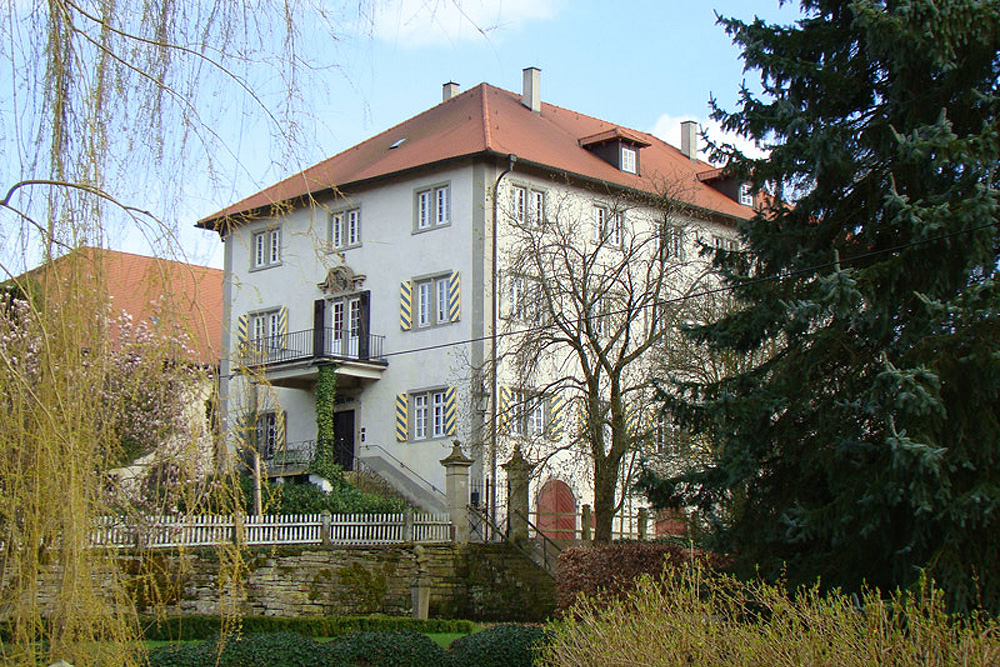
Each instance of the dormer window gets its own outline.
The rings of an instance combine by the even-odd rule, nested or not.
[[[754,206],[754,198],[751,185],[750,183],[741,183],[739,191],[739,203],[745,206]]]
[[[620,127],[614,127],[602,132],[579,139],[580,146],[623,172],[638,175],[640,171],[640,162],[639,151],[651,144],[637,133]]]
[[[637,154],[635,149],[630,146],[622,144],[621,147],[621,170],[629,173],[636,174],[637,170],[636,158]]]

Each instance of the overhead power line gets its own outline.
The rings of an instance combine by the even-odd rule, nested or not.
[[[737,285],[729,285],[706,289],[681,296],[657,301],[651,304],[647,304],[642,308],[659,307],[673,305],[687,301],[733,291],[760,284],[785,280],[798,276],[811,274],[830,269],[840,270],[843,266],[881,255],[901,252],[906,249],[934,243],[956,237],[1000,226],[1000,220],[943,234],[937,236],[858,254],[845,259],[838,256],[832,261],[746,281]],[[477,342],[483,342],[494,339],[491,334],[442,343],[416,347],[384,353],[383,357],[397,357],[422,352],[462,346]],[[506,332],[497,332],[496,337],[498,339],[540,332],[556,327],[557,323],[545,323]],[[628,313],[628,310],[617,310],[579,318],[577,323]]]

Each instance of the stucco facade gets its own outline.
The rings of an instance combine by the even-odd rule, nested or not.
[[[273,474],[307,474],[309,448],[316,438],[315,386],[319,365],[333,366],[337,377],[336,422],[339,461],[345,468],[366,467],[391,481],[408,478],[417,491],[412,501],[437,510],[445,473],[440,464],[457,438],[474,462],[471,473],[474,501],[503,508],[505,482],[501,465],[516,443],[546,464],[538,468],[534,496],[551,478],[564,482],[580,503],[587,503],[592,490],[586,460],[570,444],[579,434],[558,386],[548,381],[571,366],[557,349],[528,372],[505,359],[525,337],[517,279],[531,274],[517,250],[528,221],[548,225],[577,224],[576,241],[583,246],[603,238],[598,217],[622,215],[622,234],[655,236],[663,234],[664,213],[660,204],[685,186],[693,189],[671,222],[690,231],[682,240],[690,276],[699,272],[698,243],[734,242],[734,224],[753,213],[696,175],[711,168],[652,137],[538,103],[537,77],[527,77],[521,105],[513,94],[483,85],[454,98],[446,87],[444,103],[321,164],[200,222],[201,226],[217,230],[224,239],[226,273],[221,396],[232,447],[262,450]],[[512,406],[526,383],[539,388],[536,414]],[[280,452],[306,452],[291,465]],[[472,122],[480,132],[460,136]]]

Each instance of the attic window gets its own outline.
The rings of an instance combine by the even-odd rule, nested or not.
[[[621,146],[621,160],[620,167],[622,171],[634,174],[637,173],[636,164],[636,151],[633,147],[623,144]]]
[[[754,198],[751,183],[741,183],[739,191],[739,200],[742,205],[747,206],[754,206]]]
[[[602,132],[579,139],[580,146],[622,171],[633,174],[638,174],[640,170],[639,157],[639,152],[642,148],[650,146],[650,143],[637,133],[621,127],[614,127]]]
[[[408,139],[405,137],[399,139],[392,144],[390,145],[389,150],[394,149],[399,147]]]

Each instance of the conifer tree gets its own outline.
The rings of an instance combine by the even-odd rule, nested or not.
[[[692,333],[717,349],[747,353],[769,348],[767,359],[722,381],[677,387],[666,402],[680,424],[710,436],[713,462],[669,479],[646,478],[649,495],[658,504],[694,503],[716,520],[719,545],[770,576],[785,571],[791,583],[820,579],[825,586],[909,586],[925,571],[947,590],[954,608],[1000,608],[1000,304],[997,285],[1000,242],[1000,119],[1000,2],[968,0],[801,0],[803,19],[789,26],[719,19],[742,50],[746,69],[760,74],[763,94],[743,90],[737,110],[714,112],[726,127],[772,147],[769,158],[754,161],[723,145],[717,151],[771,203],[741,230],[749,252],[715,257],[739,304],[734,311]]]

